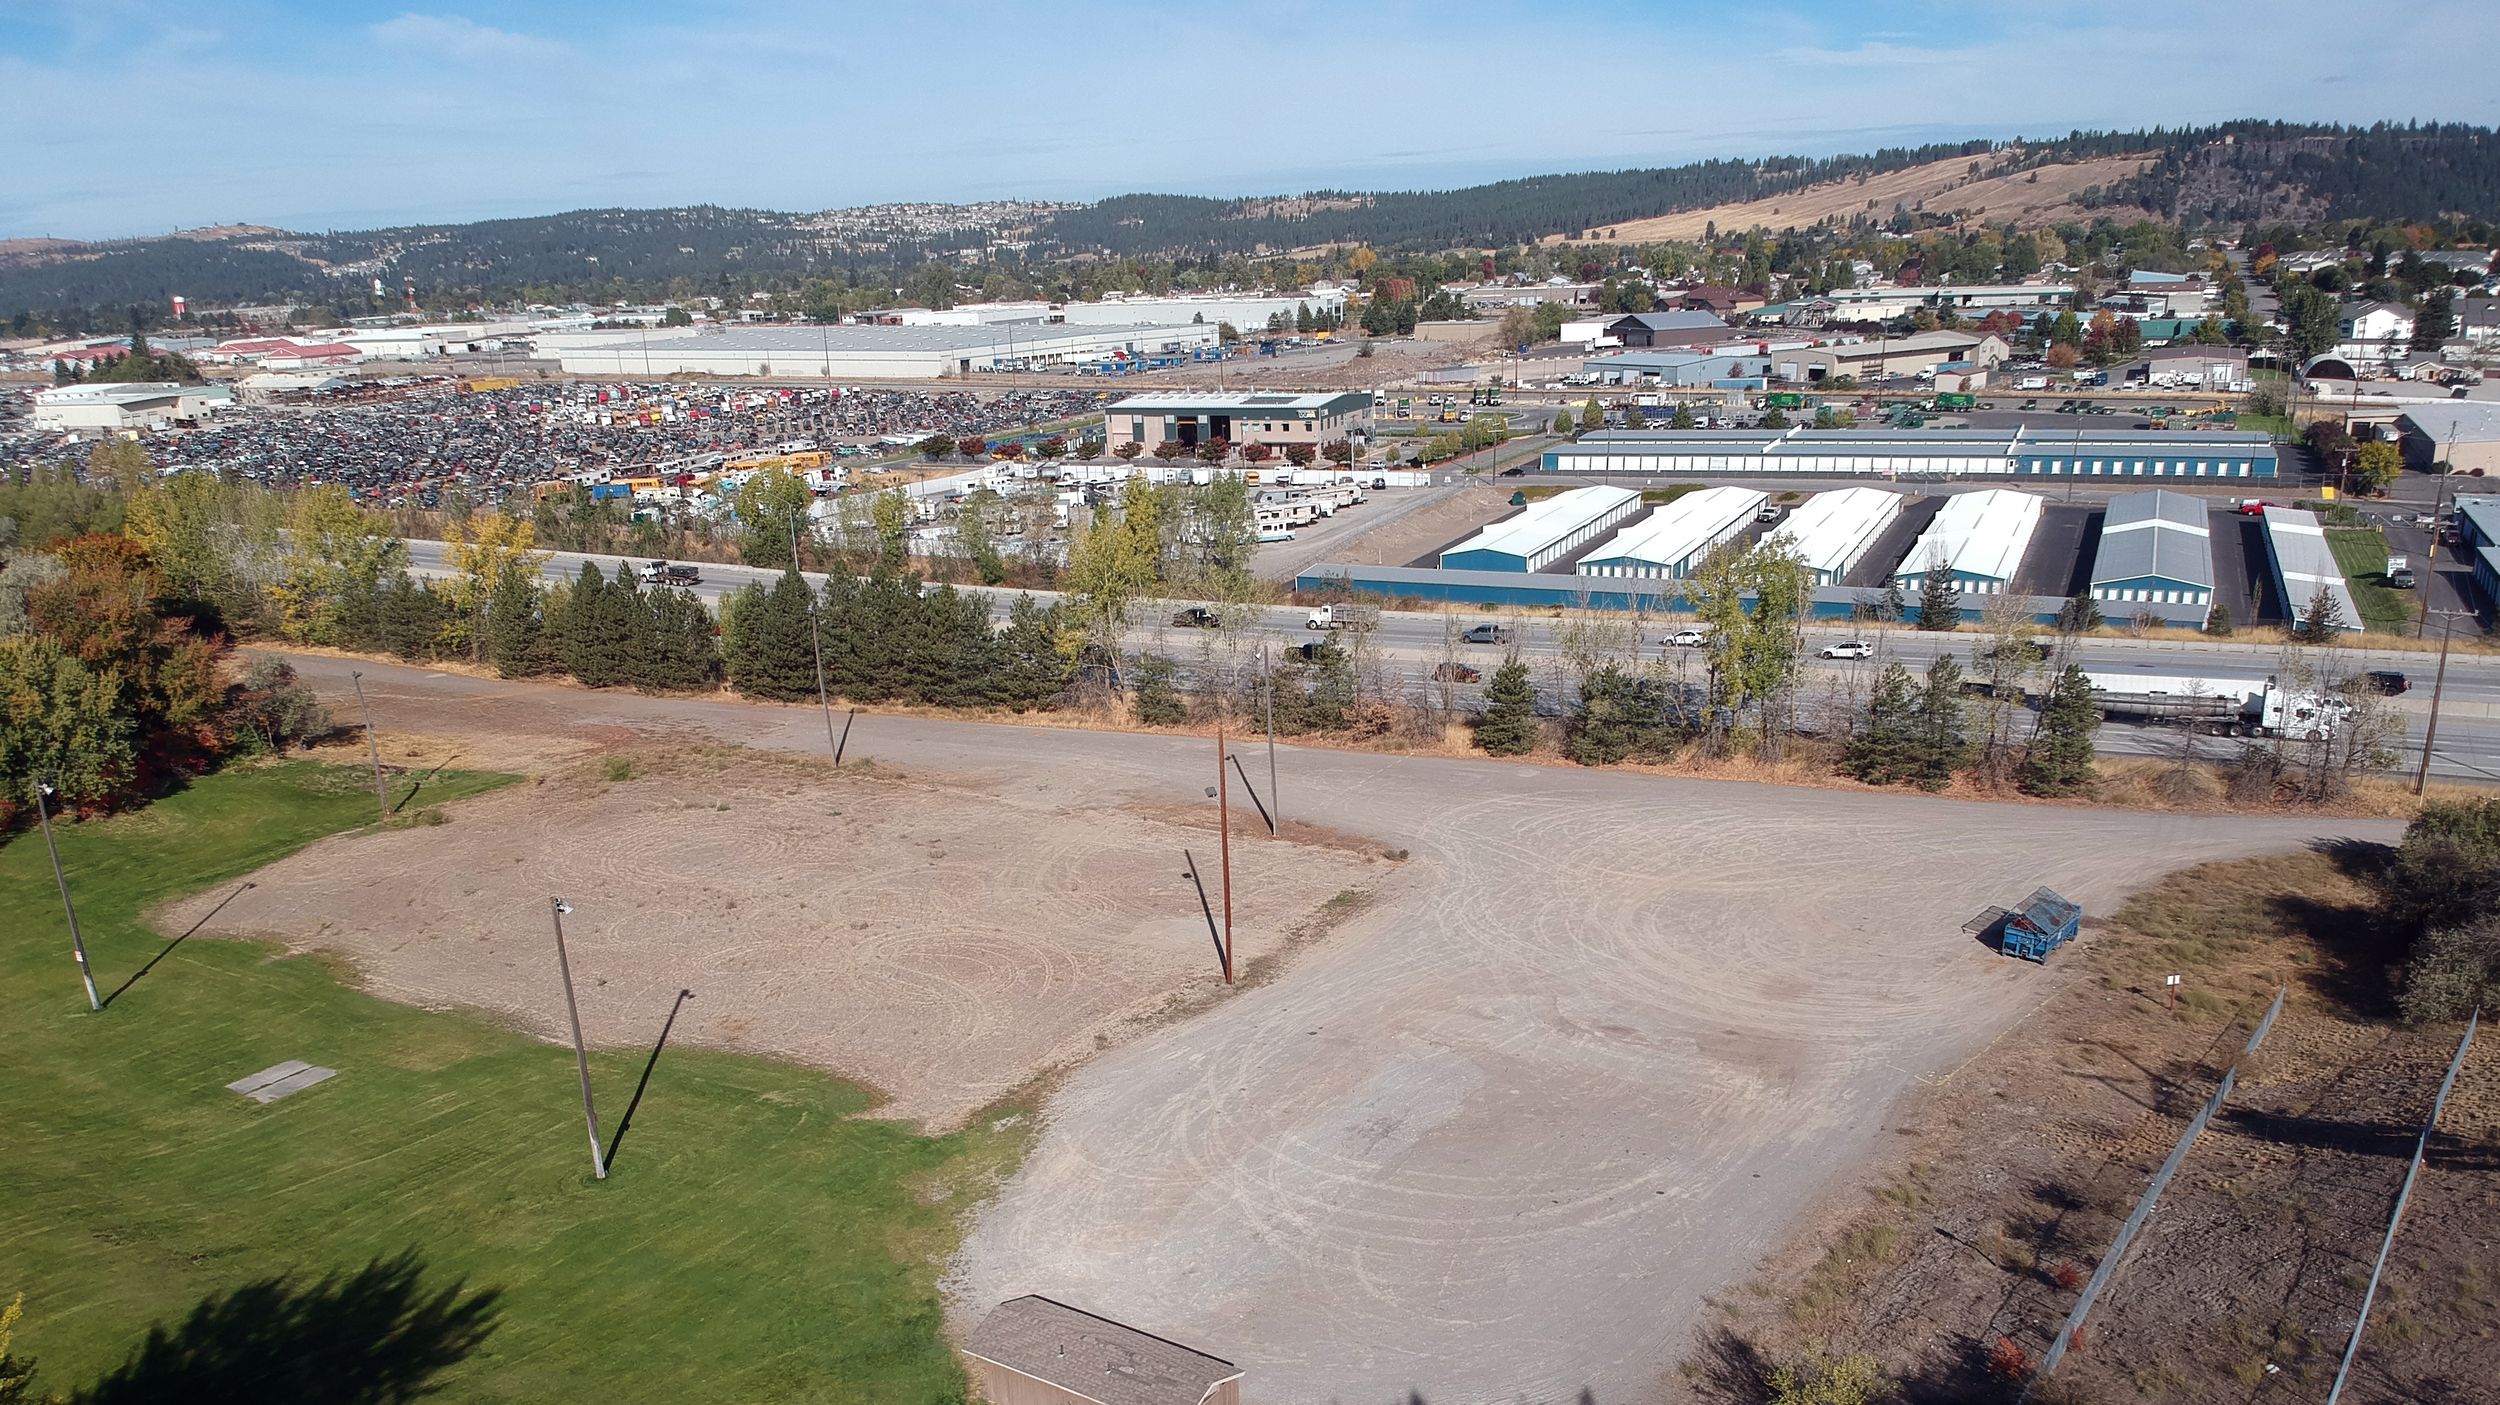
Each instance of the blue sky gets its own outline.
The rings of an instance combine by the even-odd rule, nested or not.
[[[1137,190],[1250,195],[1316,188],[1446,186],[1502,176],[1780,153],[1826,154],[1928,140],[2265,117],[2353,121],[2415,118],[2500,123],[2500,85],[2488,68],[2490,0],[2410,0],[2399,6],[2283,0],[2260,7],[2198,0],[1780,3],[1425,0],[1055,4],[911,0],[817,5],[783,0],[398,0],[0,0],[0,87],[16,117],[0,184],[0,236],[114,237],[231,221],[320,230],[537,213],[587,206],[716,203],[791,209],[996,196],[1084,199]]]

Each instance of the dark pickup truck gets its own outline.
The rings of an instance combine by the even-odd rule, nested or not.
[[[1172,617],[1172,626],[1179,627],[1212,629],[1220,627],[1220,619],[1216,612],[1202,605],[1181,610]]]

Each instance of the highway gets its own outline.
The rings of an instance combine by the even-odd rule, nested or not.
[[[1562,654],[1555,619],[1541,613],[1457,606],[1451,612],[1384,612],[1369,641],[1372,653],[1422,679],[1437,662],[1453,657],[1489,673],[1506,651],[1503,645],[1462,646],[1453,651],[1445,641],[1456,631],[1481,622],[1506,625],[1523,657],[1548,661]],[[2449,658],[2432,773],[2449,779],[2500,783],[2500,656],[2457,652]],[[2224,639],[2164,640],[2097,637],[2077,643],[2074,658],[2086,671],[2260,682],[2274,673],[2280,652],[2275,646]],[[1969,634],[1925,633],[1914,629],[1815,624],[1806,629],[1809,648],[1861,636],[1880,647],[1878,659],[1860,662],[1809,659],[1808,684],[1868,680],[1887,658],[1922,670],[1942,652],[1968,657],[1980,640]],[[2425,652],[2354,647],[2336,651],[2351,671],[2391,669],[2406,673],[2414,688],[2389,703],[2404,723],[2412,757],[2397,768],[2409,774],[2419,755],[2437,655]],[[1246,608],[1244,620],[1227,628],[1228,643],[1291,647],[1320,637],[1305,627],[1309,610],[1291,605]],[[2111,721],[2101,731],[2100,750],[2113,755],[2175,754],[2178,732]],[[694,593],[712,602],[751,582],[771,582],[777,570],[699,562],[703,580]],[[1181,600],[1140,605],[1140,636],[1167,639],[1174,654],[1195,631],[1169,627],[1172,611],[1197,601]],[[540,572],[549,581],[571,581],[587,560],[611,575],[624,557],[556,552],[548,554]],[[410,540],[411,573],[432,579],[449,576],[445,543]],[[1683,621],[1661,618],[1644,622],[1639,643],[1642,659],[1674,658],[1680,652],[1663,642]],[[971,589],[987,597],[993,618],[1003,622],[1017,591]],[[2227,738],[2208,744],[2214,755],[2228,755]],[[1052,592],[1034,591],[1044,604],[1059,598]]]

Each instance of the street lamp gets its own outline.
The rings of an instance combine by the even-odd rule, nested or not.
[[[36,787],[36,798],[43,833],[63,905],[73,946],[73,953],[80,970],[91,1012],[100,1012],[102,1006],[93,980],[71,897],[57,851],[48,816],[48,800],[57,793],[49,782],[39,782]]]
[[[568,1016],[576,1060],[595,1175],[602,1180],[606,1177],[606,1164],[593,1102],[591,1084],[573,984],[570,974],[561,918],[574,910],[562,898],[550,897],[550,903],[560,974],[564,985]]]

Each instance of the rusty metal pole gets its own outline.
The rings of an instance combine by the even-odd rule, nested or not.
[[[550,902],[560,974],[564,987],[568,1015],[596,1178],[604,1180],[607,1174],[606,1154],[602,1144],[592,1096],[592,1087],[561,921],[561,917],[572,909],[562,898],[551,897]]]
[[[1275,688],[1274,666],[1267,644],[1261,644],[1261,663],[1265,684],[1263,697],[1267,738],[1267,748],[1271,787],[1268,801],[1272,811],[1271,832],[1282,822],[1281,798],[1278,789],[1276,743],[1273,708]]]
[[[1219,823],[1224,919],[1224,980],[1228,986],[1234,982],[1232,900],[1230,873],[1228,780],[1222,715],[1219,709],[1217,719],[1218,783]]]
[[[55,789],[49,782],[39,782],[36,787],[36,797],[43,834],[63,905],[73,946],[73,954],[80,971],[91,1012],[99,1012],[102,1008],[92,976],[70,892],[60,861],[49,820],[48,801]]]

